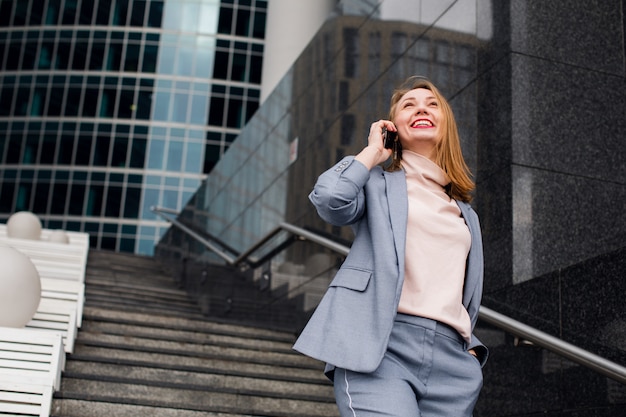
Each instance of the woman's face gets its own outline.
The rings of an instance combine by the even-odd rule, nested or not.
[[[428,158],[434,160],[437,142],[440,140],[444,122],[443,115],[440,104],[435,96],[430,90],[423,88],[416,88],[405,93],[401,98],[396,105],[395,117],[393,121],[397,128],[399,138],[403,148],[410,150]]]

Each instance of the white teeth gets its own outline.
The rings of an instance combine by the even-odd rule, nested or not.
[[[413,126],[432,126],[432,123],[426,120],[421,120],[414,123]]]

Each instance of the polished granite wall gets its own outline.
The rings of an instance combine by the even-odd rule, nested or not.
[[[625,248],[626,228],[626,99],[623,1],[528,1],[493,2],[494,41],[481,51],[479,59],[479,83],[478,185],[476,206],[483,224],[486,264],[485,305],[626,366],[626,252]],[[512,347],[512,338],[484,327],[485,338],[491,338],[492,359],[485,370],[485,386],[476,414],[489,416],[496,400],[502,415],[530,415],[534,412],[552,412],[560,416],[623,416],[626,389],[619,384],[534,347]],[[519,389],[516,396],[501,395],[505,387]]]
[[[624,29],[625,0],[406,0],[387,0],[380,7],[336,16],[325,24],[192,199],[179,219],[225,242],[236,253],[246,250],[283,220],[345,242],[350,240],[350,230],[334,228],[322,223],[306,198],[318,174],[344,155],[356,152],[364,145],[370,122],[384,116],[392,85],[416,72],[434,79],[449,99],[458,119],[463,140],[463,150],[478,183],[473,204],[481,219],[486,260],[484,305],[626,366],[626,312],[625,189],[626,85]],[[478,334],[491,350],[491,358],[485,369],[485,385],[474,416],[621,416],[626,405],[626,387],[514,338],[480,322]],[[281,295],[292,293],[310,305],[324,288],[337,265],[337,257],[313,244],[297,243],[262,268]],[[155,254],[167,260],[190,256],[196,262],[216,261],[217,257],[173,230],[160,243]],[[417,20],[393,7],[416,5]]]

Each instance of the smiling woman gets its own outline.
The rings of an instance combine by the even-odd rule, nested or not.
[[[355,156],[348,156],[319,177],[309,197],[321,218],[335,226],[352,225],[355,237],[349,254],[295,345],[296,350],[327,363],[326,374],[334,383],[336,401],[342,417],[358,415],[363,417],[420,415],[439,416],[471,416],[482,385],[482,370],[488,350],[473,334],[482,295],[483,277],[483,255],[478,217],[468,204],[473,184],[462,156],[457,128],[450,106],[432,83],[422,77],[411,77],[392,95],[389,118],[371,123],[367,146]],[[398,133],[392,149],[385,147],[383,137],[384,130]],[[385,170],[381,167],[390,157],[392,162]]]

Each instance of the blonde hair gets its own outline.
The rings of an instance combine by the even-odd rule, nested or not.
[[[400,87],[395,90],[391,98],[389,120],[393,121],[396,113],[396,107],[401,98],[409,91],[419,88],[430,90],[438,101],[443,114],[443,125],[436,149],[435,162],[447,174],[451,181],[446,190],[450,197],[457,200],[468,202],[472,199],[471,193],[476,186],[471,178],[471,173],[463,157],[457,125],[450,105],[433,83],[424,77],[418,76],[411,76]],[[399,139],[394,142],[394,150],[391,163],[385,169],[389,171],[396,171],[402,169],[402,149]]]

